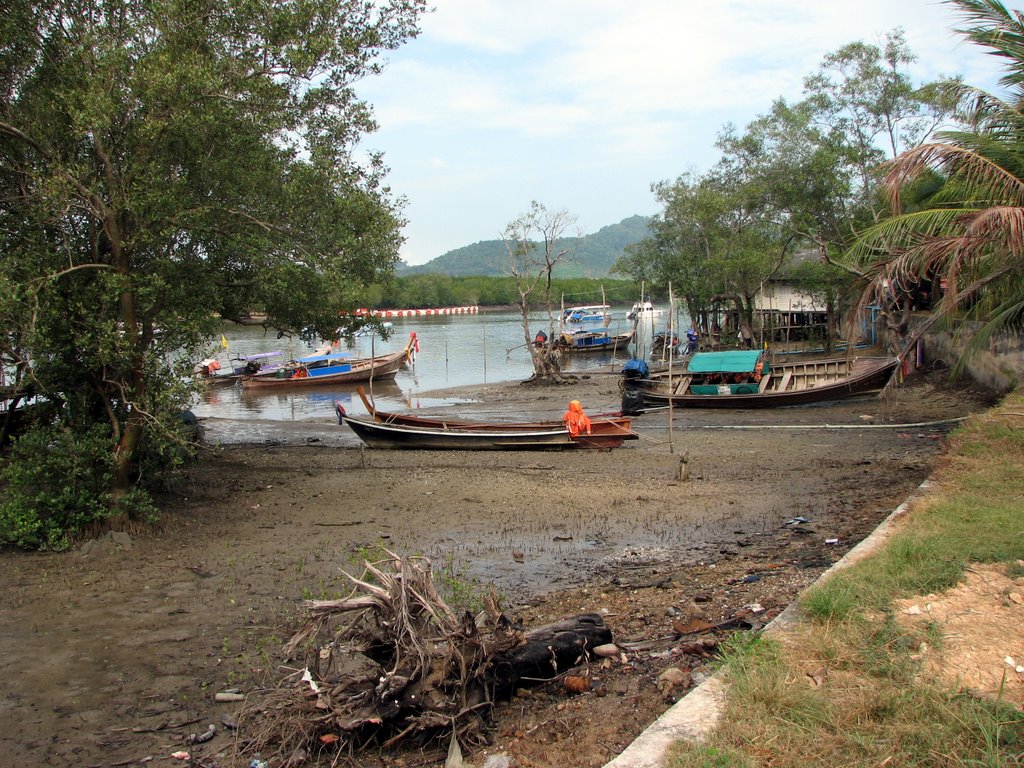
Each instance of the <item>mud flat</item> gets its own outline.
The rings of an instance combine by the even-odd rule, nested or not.
[[[219,723],[239,705],[213,702],[215,693],[281,674],[277,649],[296,621],[300,600],[346,591],[336,574],[378,543],[404,553],[424,553],[455,579],[495,583],[510,610],[531,625],[586,611],[604,612],[618,642],[646,642],[673,635],[673,621],[696,611],[709,622],[725,619],[756,603],[755,622],[770,619],[803,587],[860,540],[927,476],[955,419],[987,406],[986,396],[923,377],[887,400],[864,399],[817,407],[758,412],[726,411],[678,413],[670,436],[665,413],[645,414],[634,423],[642,439],[617,450],[555,453],[363,451],[348,430],[324,420],[247,430],[248,443],[228,443],[231,424],[209,424],[214,445],[161,502],[162,518],[156,525],[101,539],[64,554],[0,553],[0,738],[7,765],[127,765],[148,757],[163,760],[214,722],[219,730],[196,754],[210,765],[231,766],[232,734]],[[573,699],[549,685],[497,709],[492,745],[477,754],[507,752],[518,766],[598,766],[610,759],[687,688],[657,681],[666,665],[685,666],[697,680],[708,662],[702,653],[679,659],[656,644],[596,671],[593,692]],[[559,417],[570,399],[580,399],[590,414],[618,408],[614,378],[595,376],[577,385],[538,389],[509,384],[459,390],[458,396],[475,398],[460,415]],[[432,765],[434,751],[359,757],[362,765]],[[685,450],[687,480],[680,480],[680,457]]]

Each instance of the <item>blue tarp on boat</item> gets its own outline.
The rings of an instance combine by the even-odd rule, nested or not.
[[[687,373],[746,373],[753,372],[757,363],[761,356],[761,350],[742,350],[740,351],[710,352],[694,354],[690,361],[687,369]]]
[[[334,352],[327,354],[320,354],[299,358],[297,362],[307,365],[311,363],[325,361],[332,361],[341,360],[352,356],[352,352]]]

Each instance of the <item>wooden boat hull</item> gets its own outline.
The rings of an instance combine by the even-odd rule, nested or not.
[[[378,423],[424,429],[481,433],[539,432],[566,429],[561,421],[514,422],[484,422],[424,417],[381,411],[374,407],[360,386],[358,392],[371,418]],[[632,417],[617,415],[605,417],[592,417],[591,422],[591,432],[575,437],[576,447],[588,448],[619,448],[625,441],[639,439],[639,435],[631,430]],[[340,421],[346,418],[343,410],[336,407]]]
[[[297,378],[280,378],[274,374],[243,377],[242,386],[249,389],[269,389],[320,386],[364,382],[372,378],[376,380],[393,379],[406,361],[408,354],[407,349],[387,355],[361,361],[354,361],[345,367],[349,369],[336,373],[328,373]]]
[[[641,393],[645,407],[659,407],[669,405],[688,408],[767,408],[804,405],[841,399],[879,391],[885,386],[898,365],[897,358],[854,358],[848,366],[846,359],[813,361],[775,366],[770,372],[779,387],[757,391],[756,385],[743,385],[738,389],[750,388],[753,392],[732,391],[728,394],[694,394],[688,382],[674,394],[668,391],[667,378],[640,380],[637,387]],[[830,365],[843,374],[835,374],[830,381],[828,376],[799,375],[801,369],[810,371],[812,367],[827,370]],[[687,377],[685,373],[675,376],[681,385]]]
[[[241,374],[219,374],[201,376],[197,379],[205,386],[214,388],[221,387],[233,386],[241,380]]]
[[[604,352],[619,349],[626,349],[633,340],[633,331],[611,336],[603,335],[578,337],[573,339],[563,337],[556,343],[556,347],[563,352],[579,353],[596,352]]]
[[[504,430],[461,430],[388,424],[367,419],[361,419],[345,415],[342,420],[371,448],[455,450],[560,450],[578,447],[566,429]]]

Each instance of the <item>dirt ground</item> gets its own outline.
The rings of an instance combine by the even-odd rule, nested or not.
[[[1024,577],[1018,576],[1024,562],[1018,561],[1010,574],[1006,564],[972,564],[962,584],[944,592],[897,601],[894,606],[899,621],[920,631],[935,626],[941,633],[940,649],[922,643],[917,652],[923,662],[923,674],[939,679],[952,688],[963,690],[1024,709],[1024,627],[1020,620],[1021,607],[1024,603]]]
[[[715,622],[741,615],[756,627],[768,621],[911,493],[928,474],[955,419],[988,406],[985,394],[955,387],[937,375],[916,378],[887,399],[862,399],[825,406],[767,411],[677,411],[671,435],[666,412],[645,414],[634,421],[642,439],[616,450],[559,453],[362,451],[347,429],[324,421],[276,429],[263,444],[229,444],[230,424],[207,424],[216,441],[182,482],[161,499],[162,518],[153,526],[85,543],[65,555],[0,552],[0,764],[11,766],[181,764],[170,755],[187,750],[197,765],[249,765],[233,755],[236,735],[222,724],[242,705],[214,702],[215,693],[235,689],[245,692],[285,674],[278,649],[301,619],[301,599],[348,592],[337,575],[378,543],[402,553],[426,553],[449,580],[496,584],[507,611],[531,627],[581,612],[601,611],[625,653],[590,669],[591,691],[570,697],[557,682],[531,690],[496,708],[490,744],[466,754],[478,766],[491,754],[506,753],[516,766],[600,767],[712,668],[716,636],[679,638],[680,626],[693,619]],[[560,417],[569,399],[580,399],[590,414],[618,408],[616,379],[596,375],[575,385],[540,389],[505,383],[458,393],[479,399],[459,413]],[[352,758],[351,765],[410,767],[444,764],[444,749],[429,746]],[[205,732],[210,723],[217,728],[213,740],[189,747],[188,735]]]

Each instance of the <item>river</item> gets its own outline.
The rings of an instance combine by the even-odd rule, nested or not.
[[[520,314],[508,311],[463,315],[396,318],[387,342],[376,336],[358,337],[352,351],[355,357],[369,357],[404,348],[411,332],[416,332],[420,348],[413,365],[399,372],[393,382],[374,382],[373,395],[378,405],[385,410],[413,409],[458,403],[458,398],[435,398],[426,394],[440,389],[526,379],[533,373],[529,352],[525,347]],[[240,386],[209,388],[192,409],[201,418],[281,422],[296,421],[320,421],[333,415],[333,403],[339,401],[353,414],[366,413],[353,383],[270,391],[245,389]],[[230,357],[280,350],[292,358],[314,353],[313,349],[297,341],[278,340],[275,333],[258,326],[225,325],[221,331],[229,346],[217,356],[226,369]],[[568,371],[620,370],[630,350],[620,350],[614,360],[611,353],[592,353],[567,356],[562,366]],[[617,333],[629,330],[626,307],[613,310],[610,331]],[[546,319],[539,315],[531,321],[531,332],[547,327]]]

